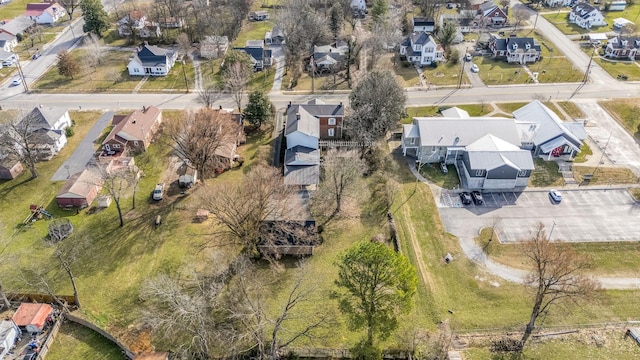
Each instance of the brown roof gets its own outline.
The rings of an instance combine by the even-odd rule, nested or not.
[[[101,188],[102,181],[99,175],[93,171],[86,169],[85,170],[70,177],[57,194],[55,198],[62,197],[72,197],[83,198],[89,195],[95,187]]]
[[[124,115],[114,115],[112,118],[112,126],[116,126],[117,125],[128,116]]]
[[[153,130],[155,123],[159,118],[161,113],[160,109],[154,106],[149,106],[145,111],[137,110],[134,111],[116,123],[115,115],[112,122],[116,125],[105,139],[102,144],[105,144],[114,139],[119,140],[115,137],[119,137],[127,141],[144,141],[147,137],[148,133]]]
[[[39,328],[42,329],[47,317],[54,309],[48,304],[36,303],[22,303],[17,310],[13,317],[13,321],[19,326],[35,325]]]

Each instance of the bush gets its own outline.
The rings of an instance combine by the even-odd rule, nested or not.
[[[455,49],[451,51],[449,56],[449,60],[451,63],[452,64],[458,64],[460,56],[459,50]]]
[[[438,62],[435,61],[431,63],[431,67],[433,68],[437,68],[438,66]]]
[[[74,134],[74,129],[72,127],[69,127],[65,128],[65,135],[68,137],[72,137]]]
[[[497,340],[492,341],[490,347],[490,351],[493,353],[503,353],[516,352],[520,350],[521,344],[520,340],[513,338],[504,337]]]

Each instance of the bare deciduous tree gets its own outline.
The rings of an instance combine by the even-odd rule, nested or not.
[[[64,7],[67,12],[68,13],[70,22],[73,18],[73,14],[76,8],[79,7],[81,0],[59,0],[58,3],[59,3]]]
[[[526,326],[521,342],[521,352],[534,329],[536,321],[540,315],[547,314],[552,306],[564,302],[575,302],[583,300],[593,300],[597,295],[599,284],[582,273],[593,264],[587,256],[578,254],[566,244],[561,243],[553,244],[549,241],[543,223],[538,223],[531,239],[523,244],[523,252],[533,267],[525,282],[534,289],[534,300],[530,319]]]
[[[179,52],[182,56],[189,56],[191,52],[193,47],[188,35],[184,32],[179,34],[176,40]]]
[[[121,201],[126,192],[128,192],[133,182],[132,174],[128,168],[112,170],[99,166],[97,170],[99,174],[99,181],[103,189],[106,190],[116,206],[119,220],[119,226],[124,227],[124,220]]]
[[[257,248],[260,241],[261,227],[266,220],[276,220],[283,219],[288,210],[288,204],[294,191],[291,187],[284,184],[282,175],[278,168],[261,165],[252,168],[241,181],[231,185],[227,184],[218,184],[208,189],[203,197],[204,206],[214,215],[216,219],[223,227],[222,234],[227,236],[236,243],[243,245],[245,252],[254,257],[259,255]]]
[[[198,91],[197,101],[207,108],[211,108],[214,104],[222,95],[220,89],[216,86],[211,85],[203,89]]]
[[[84,59],[86,64],[90,66],[96,71],[98,65],[102,64],[104,57],[104,53],[100,38],[94,33],[89,33],[83,40],[83,47],[86,49]]]
[[[72,286],[75,302],[78,309],[82,308],[80,303],[78,288],[76,282],[76,277],[72,269],[73,263],[82,256],[89,246],[89,238],[85,233],[84,235],[74,236],[68,241],[64,242],[56,241],[50,243],[54,248],[53,252],[60,265],[61,269],[65,272]]]
[[[204,108],[195,113],[191,112],[185,114],[184,118],[177,121],[166,123],[165,131],[173,142],[172,146],[181,157],[189,161],[189,165],[197,170],[202,181],[211,175],[215,169],[224,169],[233,149],[237,143],[240,130],[240,125],[232,119],[232,115],[225,111],[215,110]]]
[[[530,14],[527,8],[523,7],[519,7],[515,12],[516,23],[516,27],[522,25],[523,22],[528,21],[531,15]]]
[[[20,160],[30,172],[32,179],[38,178],[39,174],[36,168],[36,163],[39,159],[39,152],[36,139],[36,132],[39,128],[37,124],[38,122],[38,116],[36,111],[32,111],[20,110],[15,116],[8,125],[5,126],[0,137],[0,144],[3,150],[12,156]]]
[[[246,89],[253,73],[253,69],[242,62],[235,62],[224,69],[223,73],[224,89],[231,94],[239,110],[242,111],[242,100]]]
[[[324,158],[323,169],[323,174],[317,199],[321,201],[326,201],[332,204],[334,209],[333,214],[338,214],[342,209],[343,201],[345,197],[349,196],[351,191],[357,187],[357,181],[363,174],[366,170],[366,164],[355,151],[345,151],[343,152],[333,149],[328,151]]]

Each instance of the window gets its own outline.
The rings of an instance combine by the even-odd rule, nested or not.
[[[328,121],[328,125],[336,125],[336,118],[329,118]]]
[[[333,137],[335,132],[335,129],[333,128],[329,128],[328,131],[328,135],[329,137]]]
[[[476,170],[476,175],[474,176],[483,176],[483,170]]]
[[[410,144],[412,145],[416,144],[415,143],[416,138],[411,138],[410,140]]]
[[[120,148],[120,144],[114,144],[111,146],[115,149],[119,149]]]
[[[137,146],[135,147],[139,146],[139,142],[138,141],[135,141],[133,142],[134,146]]]
[[[518,177],[526,177],[527,175],[527,170],[520,170],[518,173]]]

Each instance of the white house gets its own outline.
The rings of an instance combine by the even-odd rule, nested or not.
[[[574,6],[569,14],[569,22],[574,23],[580,27],[587,29],[589,29],[594,26],[604,26],[608,24],[604,21],[604,17],[600,11],[587,3],[579,3]]]
[[[133,10],[118,21],[118,32],[121,37],[125,36],[129,36],[133,33],[137,34],[141,38],[146,38],[154,36],[159,37],[161,34],[160,26],[156,23],[148,20],[145,14],[138,10]]]
[[[65,129],[72,124],[68,111],[63,108],[52,108],[36,107],[18,122],[18,128],[26,128],[29,134],[29,142],[37,148],[40,158],[49,158],[57,153],[66,145],[67,141]]]
[[[5,51],[8,52],[13,52],[14,47],[18,44],[16,35],[8,34],[9,33],[0,32],[0,49]]]
[[[571,6],[574,2],[575,4],[575,0],[544,0],[544,4],[548,7],[553,8],[558,7],[562,7]]]
[[[423,31],[429,33],[430,33],[434,32],[435,28],[435,22],[433,18],[419,17],[414,17],[412,20],[413,28],[413,32],[418,32]]]
[[[507,38],[495,38],[490,42],[489,47],[492,52],[494,57],[499,58],[506,58],[507,62],[511,63],[514,62],[521,64],[533,63],[541,58],[541,48],[538,42],[533,38],[521,38],[509,37]]]
[[[145,45],[137,51],[135,56],[130,61],[127,67],[128,71],[131,76],[166,76],[175,63],[177,56],[177,52],[155,46]]]
[[[52,3],[44,2],[42,3],[31,3],[27,4],[26,9],[24,16],[34,21],[38,24],[53,24],[63,17],[67,13],[62,6],[54,2]]]
[[[626,1],[622,0],[615,0],[617,1],[612,1],[609,5],[608,11],[624,11],[626,7],[627,4]]]
[[[419,66],[424,66],[439,62],[444,59],[444,50],[441,45],[437,44],[433,36],[425,32],[418,32],[412,34],[403,41],[400,48],[400,55],[406,57],[407,61]]]

